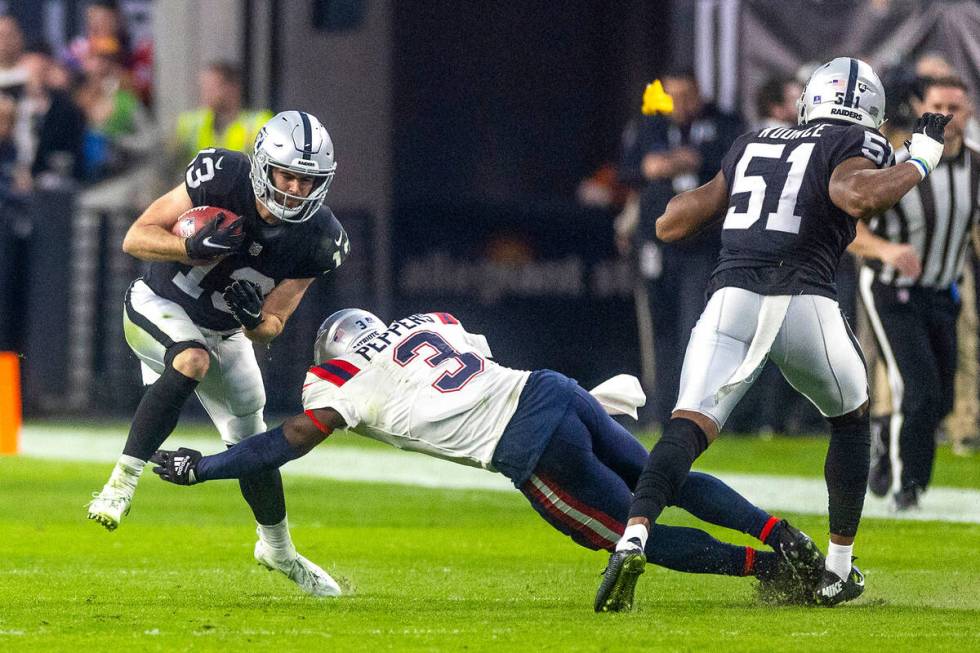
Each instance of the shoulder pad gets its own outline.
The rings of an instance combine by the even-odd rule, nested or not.
[[[430,314],[443,324],[458,325],[459,321],[451,314],[447,313],[435,312],[437,313],[430,313]]]
[[[330,272],[338,268],[350,253],[350,243],[347,233],[329,208],[323,206],[311,219],[313,229],[309,236],[312,241],[309,254],[301,264],[296,277],[311,277]]]
[[[187,191],[196,206],[207,204],[221,204],[218,200],[232,193],[239,184],[251,184],[249,176],[251,166],[248,157],[241,152],[218,148],[209,148],[199,152],[186,168],[184,181]]]

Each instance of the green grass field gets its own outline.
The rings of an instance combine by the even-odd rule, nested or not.
[[[85,519],[84,502],[101,485],[111,465],[0,457],[0,651],[88,650],[361,650],[574,651],[689,650],[757,651],[980,650],[980,524],[865,520],[857,549],[869,589],[859,601],[836,609],[774,608],[758,604],[748,579],[685,575],[649,567],[637,590],[638,610],[628,615],[594,615],[590,606],[606,556],[579,548],[541,521],[518,493],[426,489],[289,476],[285,479],[294,538],[302,553],[321,564],[351,590],[343,599],[318,600],[305,597],[283,577],[253,563],[251,518],[234,482],[217,482],[193,488],[174,488],[145,475],[129,518],[112,534]],[[819,476],[825,444],[817,440],[723,440],[706,455],[703,468]],[[980,459],[954,459],[943,452],[938,464],[941,485],[980,488],[976,472]],[[824,518],[787,515],[826,545]],[[717,537],[750,545],[749,538],[708,526]],[[669,510],[667,522],[695,526],[694,520]]]

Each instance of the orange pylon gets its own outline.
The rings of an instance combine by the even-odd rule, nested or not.
[[[19,433],[22,417],[19,356],[12,352],[0,352],[0,454],[12,455],[18,452]]]

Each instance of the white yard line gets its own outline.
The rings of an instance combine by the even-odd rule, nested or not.
[[[283,467],[284,474],[319,477],[346,481],[379,482],[438,488],[471,489],[500,491],[514,489],[505,477],[419,454],[390,449],[367,449],[330,443]],[[769,511],[783,511],[810,514],[825,514],[828,501],[823,479],[724,472],[712,472],[753,502]],[[48,459],[112,463],[119,456],[125,435],[115,430],[102,434],[63,428],[26,425],[21,433],[21,454],[27,456]],[[865,503],[864,516],[877,518],[974,523],[980,524],[980,490],[933,487],[921,498],[921,510],[896,515],[888,511],[886,501],[869,495]],[[224,449],[219,440],[181,437],[167,444],[174,446],[187,446],[207,452],[216,452]]]

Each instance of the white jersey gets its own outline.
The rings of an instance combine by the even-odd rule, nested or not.
[[[303,391],[303,404],[306,411],[330,408],[340,413],[350,431],[408,450],[416,451],[467,465],[491,469],[490,461],[501,435],[513,415],[530,372],[506,368],[489,360],[491,353],[484,336],[469,333],[448,313],[413,315],[394,322],[387,329],[350,353],[311,368],[307,375]]]

